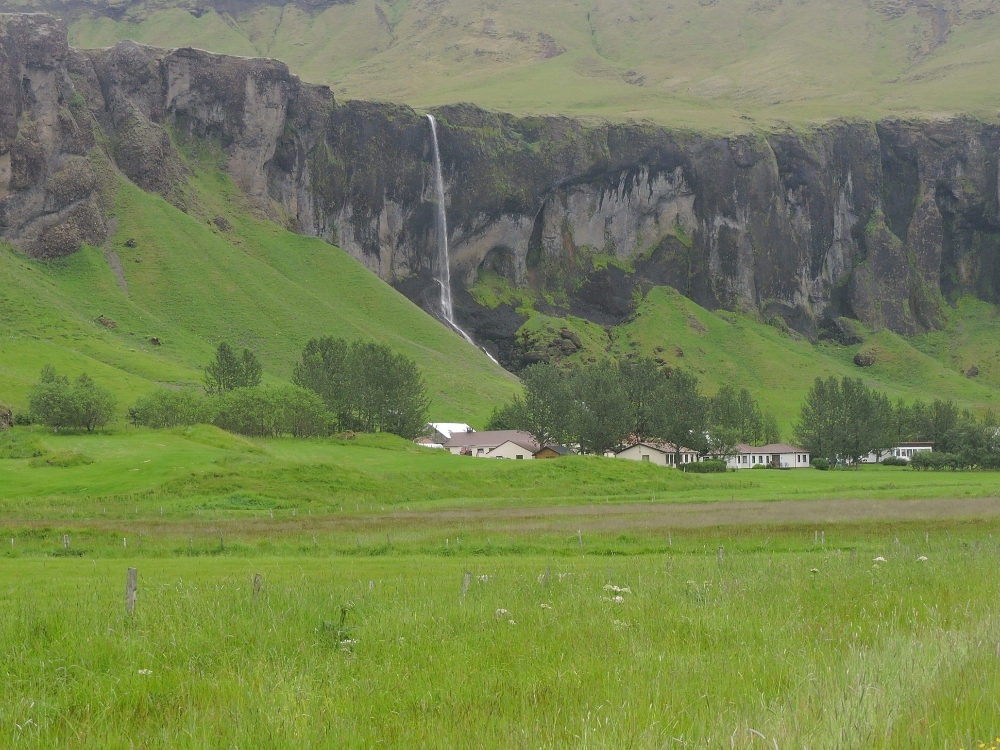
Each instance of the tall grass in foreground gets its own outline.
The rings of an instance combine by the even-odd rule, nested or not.
[[[1000,630],[995,603],[1000,574],[993,545],[918,549],[875,538],[865,551],[727,552],[721,563],[714,553],[599,560],[533,557],[457,561],[419,557],[365,560],[266,559],[140,560],[139,602],[134,618],[124,615],[125,560],[10,560],[0,563],[0,649],[4,686],[0,699],[0,744],[15,747],[601,747],[958,748],[997,736],[1000,725]],[[464,601],[460,597],[463,572],[470,564],[474,577]],[[265,585],[255,599],[251,575],[263,571]]]

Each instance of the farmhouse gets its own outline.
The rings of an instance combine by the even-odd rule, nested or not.
[[[462,433],[471,433],[475,431],[470,425],[463,423],[429,423],[427,426],[431,431],[430,437],[432,438],[431,442],[442,445],[455,435]]]
[[[540,447],[531,435],[525,432],[513,430],[503,430],[499,431],[469,432],[457,432],[443,446],[453,454],[479,457],[532,459]]]
[[[901,442],[898,446],[888,451],[879,454],[871,453],[862,458],[862,463],[877,463],[883,459],[890,456],[903,459],[908,460],[914,455],[919,452],[928,452],[933,451],[934,442]]]
[[[810,454],[802,448],[785,444],[776,443],[758,447],[741,444],[737,444],[735,454],[727,458],[727,468],[734,469],[750,469],[759,465],[763,465],[775,468],[810,468]]]
[[[623,450],[615,454],[616,458],[648,462],[663,466],[674,466],[677,458],[678,449],[672,444],[666,442],[649,440],[636,442]],[[681,464],[696,462],[700,460],[699,453],[682,446],[679,450]]]

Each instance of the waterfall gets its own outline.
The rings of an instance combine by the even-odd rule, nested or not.
[[[432,114],[428,114],[427,118],[430,124],[433,148],[436,199],[437,203],[436,222],[438,275],[435,279],[440,288],[440,297],[441,313],[446,323],[471,344],[477,347],[496,364],[500,364],[484,348],[477,345],[473,340],[454,320],[450,279],[450,263],[449,258],[447,220],[443,179],[440,154],[437,136],[436,121]]]

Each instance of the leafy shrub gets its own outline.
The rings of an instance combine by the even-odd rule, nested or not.
[[[215,424],[222,429],[239,434],[255,437],[271,437],[289,433],[296,437],[308,437],[329,434],[330,419],[323,401],[317,394],[295,386],[280,388],[265,387],[234,389],[218,398],[218,407],[215,418]]]
[[[687,473],[724,473],[727,469],[726,461],[714,459],[710,459],[704,461],[691,463],[682,465],[682,470]]]
[[[750,468],[753,470],[767,470],[773,468],[771,464],[757,463]]]
[[[964,464],[960,457],[954,454],[932,451],[919,451],[914,454],[910,460],[909,465],[916,470],[922,470],[931,469],[936,470],[949,469],[953,470],[963,468]]]
[[[59,376],[50,364],[42,368],[40,380],[29,392],[29,402],[32,419],[51,427],[56,431],[63,427],[74,427],[83,428],[90,432],[105,425],[114,417],[116,401],[112,393],[83,373],[71,384],[65,376]]]
[[[881,464],[885,466],[905,466],[909,465],[909,461],[903,458],[893,456],[889,456],[881,461]]]
[[[159,389],[140,399],[128,412],[129,420],[134,424],[158,429],[163,428],[192,425],[213,422],[216,414],[217,404],[200,390],[191,388],[178,391]]]
[[[830,462],[826,458],[818,457],[811,460],[810,464],[813,468],[818,470],[825,471],[830,469]]]
[[[13,418],[13,422],[14,426],[28,426],[32,424],[32,419],[30,413],[20,412],[15,414]]]

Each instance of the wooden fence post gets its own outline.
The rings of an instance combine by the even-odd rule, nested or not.
[[[718,549],[718,560],[720,564],[723,562],[724,558],[724,548],[725,547],[721,546]]]
[[[254,577],[253,584],[253,595],[255,599],[258,596],[261,589],[262,583],[262,573],[256,573]]]
[[[70,548],[70,544],[69,535],[64,533],[63,538],[64,549],[67,550]]]
[[[135,609],[136,596],[137,592],[137,568],[129,567],[127,574],[126,599],[126,610],[128,614],[133,614]]]
[[[472,573],[467,570],[464,574],[461,593],[461,598],[464,602],[464,599],[471,583],[472,577]]]
[[[583,548],[582,537],[582,531],[578,529],[578,540],[579,548],[581,549]]]

